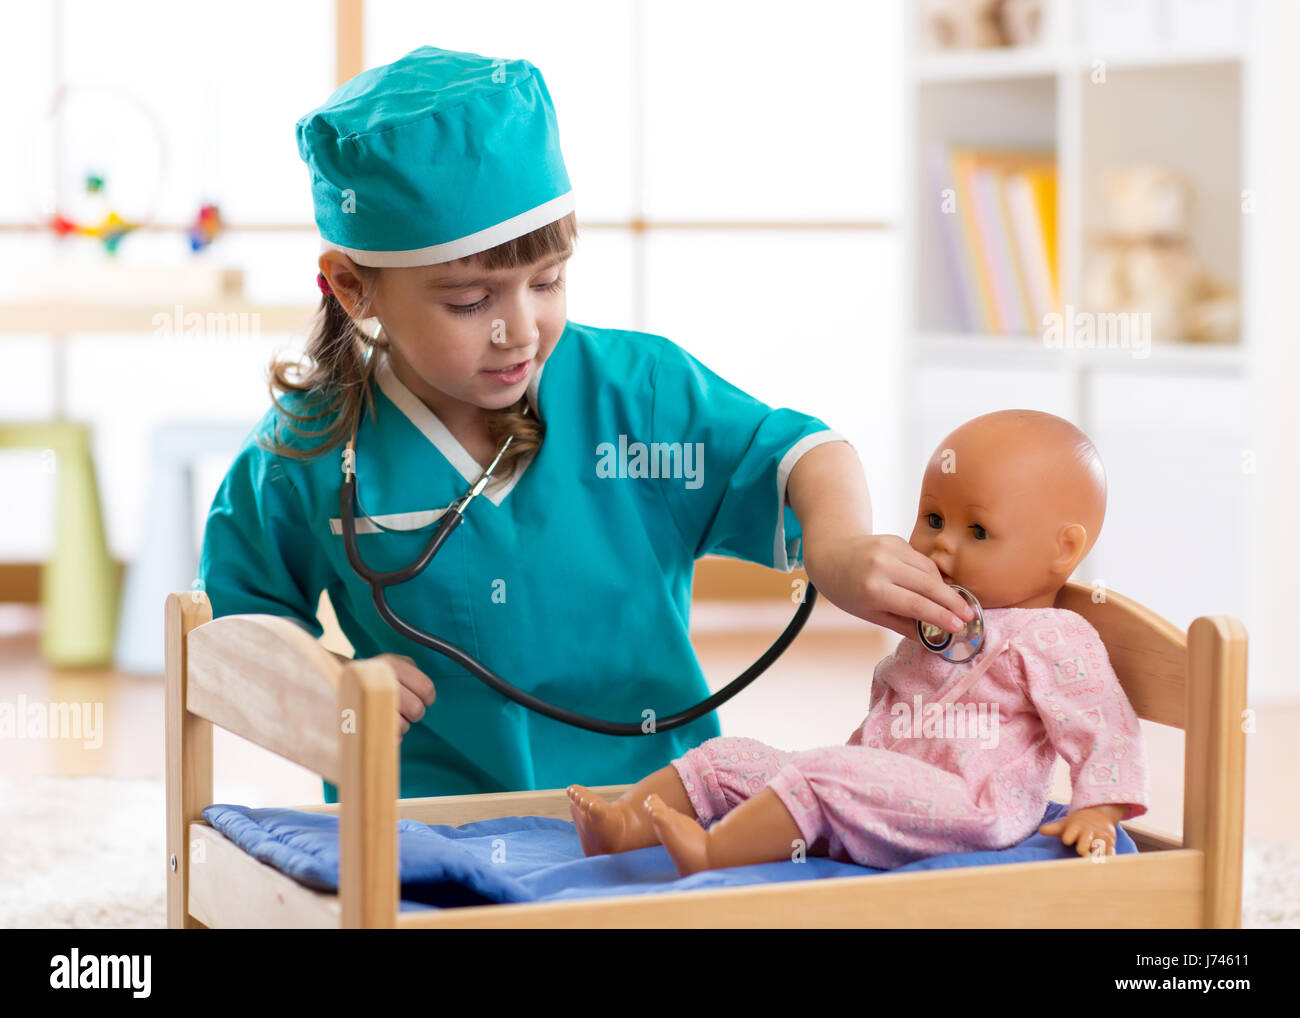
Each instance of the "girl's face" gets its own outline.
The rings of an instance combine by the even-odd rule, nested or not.
[[[381,321],[395,371],[404,383],[438,412],[455,409],[448,399],[489,411],[510,406],[522,397],[530,381],[553,350],[566,324],[565,269],[572,248],[526,266],[492,271],[454,263],[380,270],[371,312]]]

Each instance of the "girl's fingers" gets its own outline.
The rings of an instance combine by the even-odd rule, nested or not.
[[[413,723],[419,721],[425,713],[426,707],[419,697],[409,689],[404,686],[399,686],[399,714],[408,721]]]
[[[886,592],[882,608],[887,612],[912,620],[913,632],[917,620],[935,625],[950,633],[959,632],[965,623],[951,611],[918,593],[902,587],[895,587]]]
[[[940,579],[940,573],[936,564],[926,555],[918,551],[902,538],[898,538],[898,553],[897,558],[899,562],[924,574],[935,579]]]
[[[915,620],[888,613],[874,612],[865,616],[868,621],[897,633],[904,638],[919,642],[919,637],[916,630]]]
[[[386,655],[393,658],[392,664],[400,687],[409,690],[427,707],[432,706],[436,698],[436,691],[432,680],[417,668],[409,657],[397,655]]]
[[[397,677],[399,738],[409,732],[410,725],[421,720],[427,709],[435,701],[436,693],[432,681],[417,668],[410,656],[387,653],[378,657],[388,659]]]
[[[934,569],[933,576],[916,571],[909,575],[904,573],[899,584],[918,594],[930,602],[946,609],[957,617],[968,621],[976,617],[974,610],[963,597],[943,580],[936,567],[930,563]]]
[[[921,554],[904,540],[898,555],[898,563],[919,572],[919,583],[916,577],[911,577],[911,582],[901,581],[905,573],[900,573],[901,584],[931,599],[949,607],[961,618],[966,618],[967,613],[974,619],[975,611],[959,593],[944,582],[944,578],[930,556]]]
[[[930,606],[946,609],[961,620],[968,621],[976,616],[974,611],[962,596],[944,582],[937,566],[929,559],[904,542],[895,561],[902,568],[891,571],[891,577],[897,585],[918,595]],[[955,631],[945,622],[940,622],[939,618],[925,617],[922,620],[941,625],[948,631]],[[913,618],[923,618],[919,614]]]

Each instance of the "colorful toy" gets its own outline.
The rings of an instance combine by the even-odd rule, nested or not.
[[[31,190],[39,197],[40,212],[36,217],[62,238],[76,234],[101,240],[108,255],[115,254],[124,237],[150,222],[163,188],[168,160],[165,131],[148,105],[133,93],[113,86],[59,85],[45,119],[36,125],[25,166]]]
[[[223,228],[218,207],[214,204],[209,203],[201,206],[194,223],[189,230],[189,238],[191,250],[197,252],[208,247],[217,236],[222,232]]]

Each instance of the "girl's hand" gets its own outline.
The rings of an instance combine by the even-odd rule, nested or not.
[[[436,692],[431,679],[416,668],[413,659],[408,656],[388,653],[375,656],[373,660],[387,659],[394,669],[398,683],[399,739],[408,731],[411,725],[422,718],[428,706],[432,705],[436,698]],[[328,652],[345,664],[354,660],[336,651]]]
[[[919,642],[915,621],[919,620],[936,625],[950,632],[957,632],[976,615],[963,598],[944,582],[936,565],[899,536],[869,534],[840,540],[822,547],[805,543],[804,564],[810,580],[830,601],[843,610]]]
[[[429,706],[435,702],[436,692],[432,680],[415,666],[413,659],[407,656],[387,653],[375,656],[374,660],[387,660],[393,667],[398,681],[399,737],[405,735],[411,725],[421,720]]]

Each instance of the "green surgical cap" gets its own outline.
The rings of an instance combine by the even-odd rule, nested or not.
[[[296,125],[299,154],[309,168],[316,221],[324,250],[339,249],[361,265],[384,267],[427,265],[451,261],[492,248],[564,217],[574,209],[574,196],[561,154],[556,116],[542,73],[527,60],[497,58],[423,46],[392,63],[362,72],[336,90],[323,105],[301,118]]]

